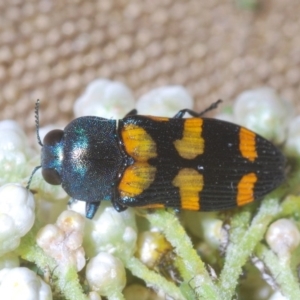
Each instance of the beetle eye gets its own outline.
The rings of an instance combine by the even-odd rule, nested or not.
[[[61,180],[60,176],[56,170],[54,169],[43,169],[42,171],[42,175],[46,182],[52,185],[59,185],[61,184]]]
[[[63,130],[56,129],[51,131],[46,134],[43,140],[43,144],[49,146],[53,146],[61,141],[61,140],[63,136]]]

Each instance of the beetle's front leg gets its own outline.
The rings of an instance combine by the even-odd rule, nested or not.
[[[101,201],[96,201],[98,202],[86,202],[86,218],[92,219],[97,211],[97,210],[101,203]]]

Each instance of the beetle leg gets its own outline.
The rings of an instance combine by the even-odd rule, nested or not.
[[[122,204],[118,201],[119,197],[118,190],[117,192],[117,187],[115,186],[113,190],[113,196],[111,200],[111,202],[116,211],[119,212],[125,211],[127,208],[128,207]]]
[[[184,118],[182,117],[186,114],[184,113],[189,113],[191,116],[196,117],[201,117],[206,113],[216,108],[222,101],[223,100],[217,100],[217,101],[213,103],[207,108],[203,111],[199,113],[189,109],[183,109],[178,112],[174,117],[175,118]]]
[[[121,212],[126,210],[128,207],[123,205],[116,201],[112,201],[113,206],[117,212]]]
[[[87,202],[86,205],[86,217],[90,219],[92,219],[94,216],[101,202],[102,201],[98,201],[96,202]]]
[[[132,109],[132,110],[128,112],[125,116],[125,117],[130,116],[137,115],[137,110],[136,109]]]

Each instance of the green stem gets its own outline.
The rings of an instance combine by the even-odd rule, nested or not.
[[[186,269],[189,276],[188,280],[190,283],[191,289],[195,290],[200,298],[207,299],[219,299],[218,292],[217,288],[212,281],[206,269],[204,264],[193,247],[192,243],[190,239],[187,235],[184,229],[181,225],[177,217],[172,213],[163,210],[159,210],[154,214],[148,214],[147,217],[150,222],[153,226],[161,229],[165,234],[167,239],[172,245],[175,249],[176,253],[182,258]]]
[[[177,286],[160,275],[155,272],[150,270],[142,263],[136,258],[132,257],[125,261],[124,262],[126,268],[130,270],[132,274],[144,280],[147,284],[148,285],[156,287],[158,289],[162,289],[166,294],[175,299],[181,300],[185,299],[180,291]]]
[[[258,257],[265,263],[268,268],[278,284],[282,293],[287,299],[296,300],[300,299],[300,289],[298,281],[294,275],[289,264],[289,260],[282,260],[270,250],[265,246],[261,244],[258,244],[255,252]]]
[[[234,295],[240,274],[242,273],[242,267],[246,262],[248,258],[253,252],[256,246],[263,238],[270,222],[279,216],[281,212],[281,208],[279,205],[279,200],[286,195],[288,191],[293,189],[299,184],[300,178],[300,172],[299,168],[295,168],[296,171],[292,174],[285,184],[270,194],[261,204],[259,211],[253,219],[249,228],[243,232],[237,227],[232,228],[231,236],[233,237],[234,243],[230,243],[226,252],[225,263],[220,275],[219,282],[219,286],[223,299],[231,299]]]
[[[233,244],[238,243],[243,237],[250,225],[252,215],[250,206],[247,206],[242,208],[239,212],[234,214],[230,222],[231,226],[230,235],[230,242]]]
[[[83,290],[80,284],[76,268],[73,266],[71,266],[64,272],[57,271],[55,274],[58,278],[58,287],[68,300],[87,300],[88,298],[83,292]]]
[[[268,226],[273,219],[280,211],[279,200],[275,198],[270,197],[262,202],[260,209],[256,216],[254,218],[251,225],[238,242],[230,244],[227,249],[225,263],[220,275],[219,287],[220,287],[223,299],[232,299],[237,285],[239,276],[242,272],[242,267],[246,262],[249,256],[250,256],[258,242],[262,239]],[[239,228],[232,228],[232,235],[236,235],[235,231],[239,230]]]

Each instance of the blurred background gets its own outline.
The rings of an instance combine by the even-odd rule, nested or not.
[[[0,119],[12,118],[19,121],[26,131],[34,134],[33,107],[37,98],[41,99],[41,125],[52,123],[66,124],[73,117],[73,103],[82,93],[89,82],[100,77],[123,82],[132,90],[136,98],[151,89],[166,85],[183,85],[196,101],[196,109],[200,110],[220,98],[229,103],[242,91],[253,87],[268,86],[275,88],[281,96],[298,106],[299,113],[300,77],[300,4],[298,0],[243,1],[213,0],[209,1],[199,0],[108,0],[88,1],[80,0],[66,1],[36,0],[0,0]]]

